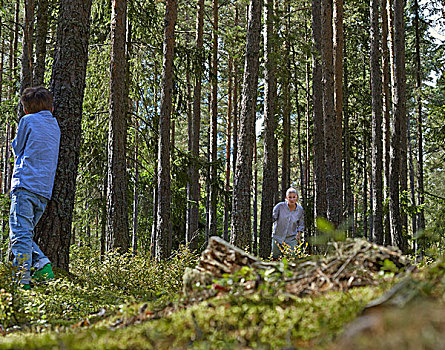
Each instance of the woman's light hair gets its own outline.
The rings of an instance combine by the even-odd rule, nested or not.
[[[290,193],[295,193],[296,197],[297,197],[297,201],[299,201],[299,196],[298,191],[293,187],[291,187],[287,189],[286,193],[286,197],[288,197]]]

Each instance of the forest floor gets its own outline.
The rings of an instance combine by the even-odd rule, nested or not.
[[[286,281],[296,280],[305,265],[292,266],[284,261],[268,267],[260,273],[252,267],[244,268],[233,274],[225,274],[205,286],[194,286],[190,291],[181,291],[181,281],[186,266],[194,267],[196,263],[192,255],[179,254],[174,264],[155,268],[164,275],[164,280],[141,281],[143,274],[138,282],[158,283],[156,288],[146,284],[132,286],[116,269],[123,270],[131,264],[136,277],[146,263],[129,256],[123,257],[113,256],[104,262],[114,279],[110,281],[105,272],[91,266],[91,256],[83,260],[82,270],[73,269],[73,274],[56,271],[57,279],[45,285],[37,286],[31,291],[25,291],[9,286],[0,290],[0,326],[4,336],[0,338],[0,349],[179,349],[186,348],[209,349],[445,349],[445,264],[442,259],[422,269],[384,268],[375,274],[374,283],[364,286],[320,291],[309,289],[295,293]],[[258,281],[260,277],[261,283],[253,288],[249,281]],[[346,267],[343,262],[337,271]]]

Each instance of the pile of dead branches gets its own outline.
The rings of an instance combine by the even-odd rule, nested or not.
[[[331,243],[332,249],[331,254],[318,260],[310,260],[296,265],[294,276],[286,280],[286,291],[299,296],[311,295],[326,291],[333,290],[345,291],[352,287],[374,285],[378,283],[376,273],[383,268],[395,271],[407,266],[407,261],[397,248],[380,246],[361,239],[351,240],[343,242],[337,242]]]
[[[380,246],[361,239],[350,239],[343,242],[336,242],[330,243],[327,256],[310,258],[306,260],[288,264],[285,275],[283,271],[283,264],[279,262],[265,262],[248,254],[217,237],[212,237],[207,248],[203,253],[196,268],[192,270],[188,270],[184,276],[184,293],[190,296],[197,293],[197,288],[202,291],[203,287],[213,285],[216,291],[209,288],[205,288],[205,294],[210,297],[219,291],[228,291],[215,281],[229,274],[234,274],[244,266],[248,266],[257,272],[254,281],[245,279],[241,282],[249,292],[258,289],[265,281],[264,276],[276,275],[276,283],[288,293],[299,296],[314,295],[323,292],[334,290],[346,291],[350,288],[359,286],[374,285],[378,283],[377,274],[382,268],[397,271],[407,266],[407,262],[397,248]]]

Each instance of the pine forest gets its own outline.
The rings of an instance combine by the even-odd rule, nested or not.
[[[445,349],[445,0],[0,0],[0,349],[222,349]],[[14,225],[17,169],[30,159],[15,152],[29,110],[23,97],[31,86],[48,88],[53,98],[52,111],[61,132],[52,192],[41,219],[31,218],[30,241],[50,260],[55,277],[40,274],[39,265],[32,264],[30,285],[22,280]],[[46,153],[36,167],[48,162]]]

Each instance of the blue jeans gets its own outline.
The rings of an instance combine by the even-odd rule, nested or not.
[[[35,267],[36,269],[40,269],[50,262],[33,240],[34,234],[34,229],[43,214],[48,201],[46,198],[21,188],[17,188],[11,194],[11,205],[9,221],[10,227],[10,237],[11,247],[14,257],[13,265],[19,267],[18,271],[22,284],[29,284],[31,277],[31,267]]]

